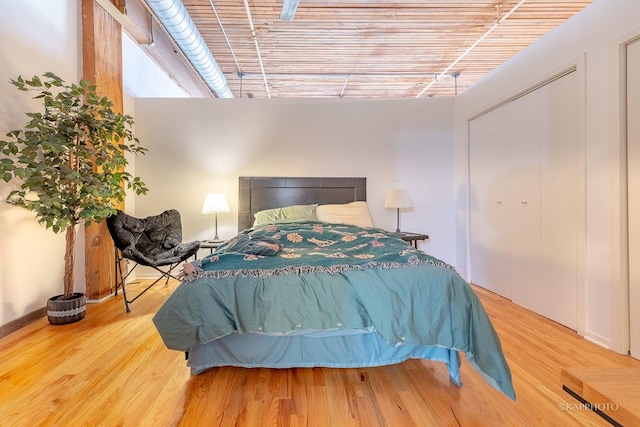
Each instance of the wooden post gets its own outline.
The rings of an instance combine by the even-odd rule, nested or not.
[[[105,11],[96,0],[82,0],[82,25],[83,77],[97,85],[98,92],[102,95],[107,96],[114,104],[113,109],[117,112],[123,112],[122,53],[122,29],[120,23]],[[94,224],[85,229],[85,260],[86,294],[88,300],[99,300],[108,296],[114,291],[115,280],[114,275],[114,246],[105,223]]]

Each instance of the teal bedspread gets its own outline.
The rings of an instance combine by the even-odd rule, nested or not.
[[[510,370],[504,357],[499,339],[478,298],[469,286],[452,267],[412,247],[394,235],[379,229],[307,221],[277,224],[250,229],[243,232],[257,241],[276,239],[283,244],[274,256],[262,256],[251,253],[226,252],[227,243],[209,256],[191,263],[190,273],[152,319],[168,348],[184,351],[232,333],[260,332],[282,334],[297,330],[374,329],[390,345],[410,344],[442,347],[464,352],[467,360],[491,385],[515,400]]]

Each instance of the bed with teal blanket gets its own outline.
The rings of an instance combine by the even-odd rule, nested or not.
[[[249,228],[208,256],[185,266],[185,279],[152,319],[167,347],[188,353],[188,364],[194,374],[219,366],[284,368],[297,367],[362,367],[400,363],[410,358],[420,358],[439,361],[447,365],[452,381],[460,385],[460,351],[489,384],[515,399],[510,372],[497,335],[479,300],[471,288],[451,266],[413,247],[392,233],[376,228],[367,228],[316,221],[294,221]]]

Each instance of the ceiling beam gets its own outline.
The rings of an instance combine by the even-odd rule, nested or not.
[[[191,97],[202,98],[216,97],[211,90],[195,70],[192,65],[148,8],[144,0],[116,0],[115,5],[127,18],[122,26],[127,33],[171,79]]]

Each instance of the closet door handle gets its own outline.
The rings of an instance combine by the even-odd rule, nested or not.
[[[502,202],[503,201],[499,200],[495,203],[500,204],[502,204]]]
[[[523,205],[527,205],[528,203],[528,201],[524,200],[521,202]]]

